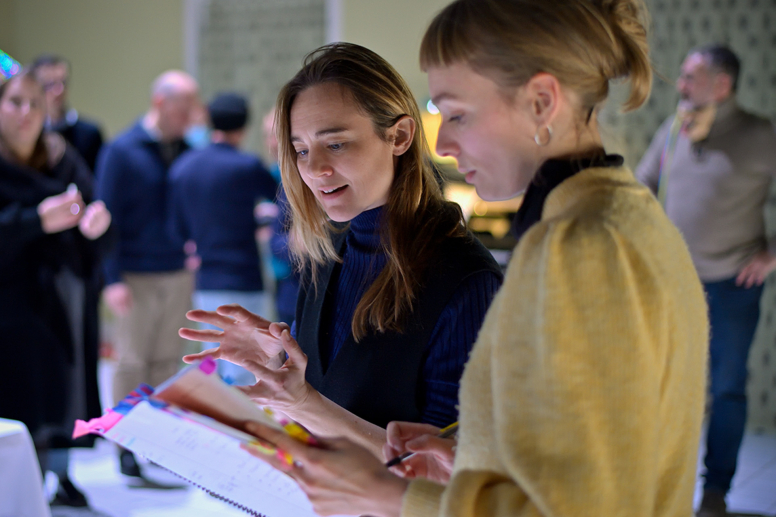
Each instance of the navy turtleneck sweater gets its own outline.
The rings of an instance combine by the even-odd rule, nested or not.
[[[471,276],[464,282],[449,302],[436,324],[431,338],[426,346],[426,357],[423,369],[424,396],[422,421],[438,426],[445,426],[457,420],[457,409],[459,381],[471,349],[490,303],[501,283],[497,276],[489,272],[482,272]],[[321,353],[324,369],[331,363],[351,333],[351,325],[357,304],[385,266],[387,257],[380,249],[380,236],[379,225],[382,212],[382,206],[359,214],[351,222],[341,263],[337,265],[331,277],[322,327],[321,344]],[[295,325],[291,333],[296,337]]]

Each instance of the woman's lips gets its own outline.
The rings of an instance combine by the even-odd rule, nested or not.
[[[342,194],[349,185],[344,185],[339,187],[333,187],[324,189],[320,189],[321,194],[324,198],[329,199],[336,197]]]

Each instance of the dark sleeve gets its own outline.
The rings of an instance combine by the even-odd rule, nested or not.
[[[181,168],[175,166],[182,162],[178,162],[178,164],[174,164],[169,173],[168,192],[169,211],[168,215],[167,228],[169,234],[172,239],[184,242],[191,238],[191,234],[190,225],[187,218],[186,213],[184,178],[181,172]]]
[[[71,182],[75,183],[81,193],[84,203],[88,205],[94,201],[96,195],[94,185],[94,178],[84,158],[72,147],[68,143],[68,148],[63,159],[70,161],[69,166],[72,167],[72,173]],[[92,241],[81,235],[81,238],[84,242],[89,252],[95,260],[108,255],[116,243],[116,236],[115,225],[112,219],[110,226],[103,235]]]
[[[63,160],[67,160],[71,169],[71,182],[76,184],[80,192],[85,203],[88,204],[95,200],[94,179],[89,171],[88,166],[85,160],[76,149],[67,143],[67,149]]]
[[[84,157],[90,170],[94,171],[96,167],[97,158],[104,142],[100,129],[96,126],[92,126],[86,152]]]
[[[0,208],[0,241],[2,248],[0,255],[0,268],[4,268],[15,260],[26,244],[45,235],[41,225],[40,217],[37,212],[37,206],[31,207],[26,207],[16,201]]]
[[[270,240],[271,251],[274,257],[286,265],[290,267],[292,263],[292,259],[288,245],[288,231],[290,223],[290,209],[283,187],[279,186],[276,200],[279,210],[278,216],[273,223],[273,234]]]
[[[271,201],[275,199],[278,191],[278,185],[261,161],[257,158],[255,162],[255,170],[253,177],[254,183],[256,187],[257,197]]]
[[[423,380],[425,389],[424,404],[422,410],[422,421],[439,427],[444,427],[458,420],[457,406],[459,386],[464,367],[474,344],[488,308],[495,294],[501,286],[501,277],[490,271],[483,271],[470,276],[462,282],[443,311],[433,331],[428,345],[426,358],[423,369]]]
[[[107,146],[100,154],[97,161],[96,178],[96,198],[102,200],[111,214],[112,220],[112,225],[115,229],[117,239],[120,240],[123,229],[123,216],[122,193],[125,189],[130,188],[124,164],[126,160],[115,146]],[[103,263],[105,275],[105,285],[121,282],[121,273],[118,258],[118,246],[114,246],[111,252],[105,255]]]

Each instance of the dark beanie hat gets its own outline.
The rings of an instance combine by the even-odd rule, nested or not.
[[[227,131],[232,131],[242,129],[247,123],[249,116],[249,110],[246,98],[236,93],[223,93],[216,96],[211,102],[208,107],[209,114],[212,128],[216,130]]]

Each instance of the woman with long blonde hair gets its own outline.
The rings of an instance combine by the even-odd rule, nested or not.
[[[414,426],[395,422],[388,427],[387,456],[410,450],[423,452],[408,459],[393,475],[356,445],[344,439],[323,440],[310,447],[258,424],[251,431],[294,455],[292,466],[255,452],[299,481],[320,514],[365,514],[377,516],[691,516],[698,444],[703,413],[708,329],[703,292],[682,238],[650,191],[637,182],[619,156],[605,154],[595,117],[613,79],[628,79],[632,89],[624,107],[635,110],[647,99],[651,84],[646,10],[641,0],[456,0],[432,20],[421,47],[421,66],[427,71],[432,99],[443,116],[436,151],[457,158],[459,169],[484,199],[504,199],[525,190],[525,199],[515,223],[520,236],[501,288],[489,310],[461,382],[460,426],[456,448]]]
[[[217,312],[191,311],[188,318],[220,326],[224,331],[180,330],[183,338],[220,342],[219,348],[184,358],[189,361],[207,355],[236,362],[253,372],[260,382],[244,390],[259,404],[275,408],[322,436],[345,435],[380,455],[388,422],[397,419],[443,426],[456,421],[458,380],[487,308],[503,277],[491,254],[467,231],[459,207],[444,199],[431,165],[417,104],[404,80],[385,60],[362,46],[342,43],[320,48],[307,57],[304,66],[279,94],[276,119],[282,180],[292,212],[291,248],[303,272],[295,322],[292,327],[267,321],[238,307],[221,307]]]

